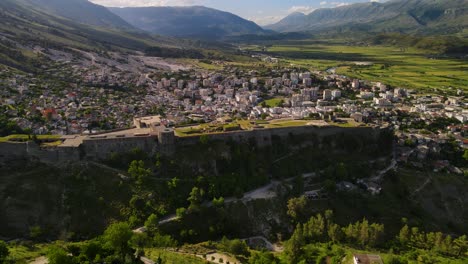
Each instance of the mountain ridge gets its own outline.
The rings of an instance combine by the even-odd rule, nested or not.
[[[207,39],[210,38],[221,38],[226,36],[250,34],[265,34],[266,31],[253,22],[242,18],[234,14],[219,10],[202,6],[193,6],[179,7],[166,6],[162,7],[129,7],[121,8],[109,7],[109,10],[122,18],[135,27],[145,31],[157,34],[169,36]]]
[[[327,8],[317,9],[308,15],[300,16],[293,14],[274,24],[264,27],[268,29],[280,32],[311,32],[316,33],[333,29],[338,29],[344,31],[362,30],[372,32],[392,32],[424,34],[428,35],[435,34],[453,34],[463,32],[468,26],[468,0],[449,0],[445,1],[431,0],[410,0],[406,1],[398,0],[394,0],[382,3],[374,2],[364,3],[360,3],[334,8]]]
[[[93,26],[131,31],[137,31],[137,29],[104,7],[85,0],[16,0],[17,2],[22,3],[36,9],[52,15],[69,19],[82,24]]]

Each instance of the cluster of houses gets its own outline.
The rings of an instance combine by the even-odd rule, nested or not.
[[[0,91],[0,104],[4,107],[5,115],[24,129],[30,129],[37,134],[72,134],[89,133],[132,126],[133,117],[160,114],[164,114],[167,124],[177,124],[190,122],[211,122],[221,118],[270,119],[292,118],[297,119],[309,118],[336,119],[342,117],[351,117],[358,123],[393,124],[397,129],[407,121],[399,119],[399,113],[415,113],[428,122],[439,117],[454,118],[464,123],[468,120],[467,101],[463,95],[452,97],[417,95],[413,91],[400,88],[392,88],[380,82],[369,82],[338,75],[333,71],[319,72],[310,72],[298,71],[292,68],[271,68],[266,71],[247,70],[226,65],[222,70],[183,69],[179,72],[154,70],[148,67],[138,71],[131,71],[114,60],[112,65],[101,65],[94,60],[85,65],[71,62],[46,67],[45,71],[51,78],[40,78],[31,74],[18,73],[7,69],[0,69],[1,80],[0,84],[6,88]],[[271,98],[276,104],[268,103]]]

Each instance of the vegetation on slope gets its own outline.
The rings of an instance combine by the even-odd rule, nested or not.
[[[366,3],[361,3],[333,8],[319,9],[305,16],[300,16],[294,14],[273,25],[266,27],[281,32],[294,32],[307,31],[315,33],[334,32],[344,34],[355,32],[370,32],[377,33],[390,32],[415,33],[433,35],[463,34],[468,23],[466,11],[467,0],[448,0],[444,1],[432,0],[412,0],[408,1],[397,0],[380,3],[376,2]]]

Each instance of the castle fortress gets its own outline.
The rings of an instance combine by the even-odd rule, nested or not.
[[[108,132],[96,135],[71,135],[62,137],[63,142],[60,146],[42,148],[34,142],[23,142],[19,143],[7,142],[0,143],[0,161],[15,157],[21,157],[37,159],[43,162],[71,162],[83,160],[102,160],[107,159],[114,153],[124,153],[136,148],[151,154],[160,153],[164,155],[170,155],[176,151],[177,146],[193,145],[200,142],[200,135],[180,137],[176,135],[174,129],[168,128],[161,124],[159,117],[134,118],[135,128]],[[203,135],[210,141],[223,141],[248,142],[254,139],[259,147],[271,145],[273,136],[284,138],[293,135],[308,135],[316,137],[319,141],[328,136],[339,135],[354,135],[371,141],[379,136],[382,128],[376,126],[356,127],[340,127],[328,125],[306,125],[302,126],[273,128],[254,128],[250,130],[244,130]]]

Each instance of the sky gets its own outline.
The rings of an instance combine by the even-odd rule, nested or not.
[[[318,8],[327,8],[341,6],[359,2],[375,2],[380,0],[88,0],[94,3],[110,7],[159,6],[182,6],[201,5],[229,12],[233,13],[247,19],[255,22],[260,25],[266,25],[274,23],[280,20],[289,14],[295,12],[309,13]]]

